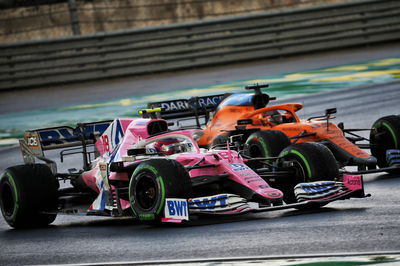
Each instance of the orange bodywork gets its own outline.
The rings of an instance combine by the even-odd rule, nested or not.
[[[297,136],[300,134],[313,134],[310,136],[291,139],[297,143],[304,142],[315,142],[328,141],[346,152],[353,157],[365,159],[370,158],[371,156],[349,141],[344,135],[341,129],[334,124],[321,119],[301,120],[295,113],[302,108],[302,104],[296,103],[285,104],[272,106],[256,109],[252,106],[224,106],[217,110],[214,116],[204,128],[204,134],[198,142],[200,146],[207,146],[213,142],[214,138],[220,135],[226,135],[226,130],[235,130],[237,125],[237,121],[241,119],[251,119],[253,123],[246,125],[246,129],[257,128],[261,130],[278,130],[283,132],[289,137]],[[270,114],[277,111],[281,114],[282,120],[277,122],[271,121]]]

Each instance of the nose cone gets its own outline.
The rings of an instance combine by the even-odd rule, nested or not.
[[[256,196],[258,201],[263,202],[269,206],[274,205],[272,206],[282,205],[283,203],[283,194],[280,190],[272,188],[267,188],[269,189],[262,189],[261,191],[257,191],[258,195]]]
[[[377,164],[377,159],[375,157],[371,156],[367,158],[360,158],[354,157],[353,159],[353,163],[356,165],[374,166]]]
[[[278,199],[283,198],[283,194],[280,190],[269,187],[270,188],[266,188],[258,190],[257,193],[263,197],[269,199]]]

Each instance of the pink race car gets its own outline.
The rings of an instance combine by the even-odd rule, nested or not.
[[[303,209],[320,207],[332,201],[354,197],[365,198],[362,176],[356,175],[340,175],[332,153],[322,145],[317,143],[293,144],[283,150],[280,156],[272,158],[247,158],[238,150],[233,137],[222,148],[212,150],[200,149],[196,142],[203,132],[197,129],[170,131],[166,120],[154,118],[156,110],[142,110],[142,118],[126,119],[80,124],[76,128],[60,127],[27,131],[20,143],[25,165],[14,166],[6,169],[0,180],[0,204],[3,216],[9,225],[16,228],[45,226],[53,222],[58,213],[116,216],[132,216],[145,223],[154,224],[161,222],[178,222],[189,221],[195,215],[229,215],[294,208]],[[67,173],[58,173],[56,163],[45,156],[44,151],[61,148],[61,163],[66,155],[83,154],[83,165],[81,170],[69,169]],[[305,179],[317,164],[322,164],[327,169],[328,181]],[[302,157],[309,158],[311,153],[320,155],[318,162],[307,160],[307,170],[300,161]],[[60,183],[68,180],[71,186],[60,188]],[[258,162],[264,162],[263,167],[254,169]],[[47,164],[36,164],[36,160],[42,160]]]

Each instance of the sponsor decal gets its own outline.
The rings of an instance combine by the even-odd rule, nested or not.
[[[322,182],[310,183],[301,183],[295,186],[294,190],[296,198],[299,202],[303,201],[314,200],[319,200],[324,199],[331,198],[336,195],[336,196],[340,195],[348,189],[351,189],[344,187],[343,182],[327,181],[320,181]]]
[[[107,164],[105,163],[99,163],[100,172],[101,171],[107,171]]]
[[[328,182],[309,183],[305,183],[297,184],[305,191],[303,192],[310,193],[318,193],[323,192],[335,187],[336,186],[334,181],[326,181]]]
[[[144,221],[145,220],[153,220],[155,219],[155,215],[153,214],[140,214],[138,215],[139,219],[140,220]]]
[[[220,95],[216,96],[210,96],[200,97],[198,100],[199,107],[207,107],[216,106],[222,100],[223,96],[224,95]]]
[[[158,153],[157,149],[153,148],[146,148],[146,154],[157,154]]]
[[[189,216],[188,207],[187,201],[184,199],[171,198],[167,198],[166,200],[165,209],[165,218],[177,219],[182,220],[189,220]]]
[[[360,186],[361,185],[361,181],[358,179],[352,179],[348,180],[347,184],[351,185]]]
[[[74,129],[70,127],[62,127],[50,129],[46,129],[38,131],[41,141],[43,148],[61,145],[75,142],[79,140],[79,133],[83,133],[86,138],[88,138],[93,135],[99,135],[103,133],[107,128],[110,124],[108,121],[103,123],[85,125],[83,131],[79,128],[77,128],[74,133]]]
[[[282,193],[276,192],[268,192],[267,195],[274,198],[277,197],[281,197],[282,195]]]
[[[185,100],[179,100],[175,101],[165,102],[159,104],[158,106],[165,109],[166,112],[173,111],[179,111],[188,110],[189,108],[188,102]]]
[[[246,181],[248,179],[258,177],[256,178],[260,177],[254,174],[256,173],[251,172],[249,173],[242,173],[239,175],[245,177]]]
[[[196,102],[189,104],[189,100],[182,99],[182,100],[165,101],[165,102],[156,103],[157,107],[164,108],[164,112],[184,111],[191,109],[189,108],[195,106]],[[214,95],[212,96],[207,96],[199,97],[197,101],[197,106],[200,108],[209,107],[213,107],[219,104],[219,103],[225,95]]]
[[[346,186],[347,187],[352,190],[362,189],[362,175],[352,175],[344,174],[343,177],[343,182]]]
[[[249,170],[251,169],[244,164],[234,163],[232,164],[230,164],[232,168],[233,171],[237,172],[240,171],[244,171]]]
[[[101,147],[99,150],[103,153],[112,151],[119,144],[122,139],[124,135],[124,129],[120,119],[115,119],[104,132],[100,139],[101,139]]]
[[[39,142],[38,135],[34,133],[26,133],[24,136],[25,141],[30,148],[39,148]]]
[[[104,148],[104,150],[105,152],[109,152],[110,150],[110,146],[109,139],[108,135],[104,135],[101,137]]]
[[[189,202],[190,207],[198,208],[211,209],[215,208],[220,207],[226,206],[227,204],[228,195],[224,194],[220,195],[219,195],[211,197],[206,197],[193,199],[190,201]]]

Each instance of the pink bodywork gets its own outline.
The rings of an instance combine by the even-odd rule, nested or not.
[[[282,192],[269,186],[265,180],[264,180],[244,163],[243,158],[235,151],[224,150],[226,151],[212,151],[208,152],[206,151],[195,154],[184,154],[180,155],[175,159],[184,165],[193,165],[204,158],[203,164],[212,164],[219,165],[216,167],[198,169],[194,169],[189,172],[190,176],[193,177],[205,175],[216,175],[228,173],[229,175],[229,179],[246,187],[263,197],[270,199],[275,199],[282,198],[283,196]]]
[[[172,155],[167,157],[178,161],[185,166],[191,166],[203,160],[200,165],[207,164],[213,164],[218,166],[191,170],[189,173],[192,178],[197,176],[208,175],[229,174],[228,178],[246,187],[267,199],[278,199],[283,197],[283,193],[279,190],[270,187],[265,180],[264,180],[246,165],[242,157],[235,151],[228,150],[220,151],[209,151],[198,147],[197,143],[193,138],[193,134],[199,131],[198,129],[185,130],[169,132],[150,137],[148,133],[148,126],[155,121],[165,121],[161,119],[149,119],[138,118],[134,119],[116,119],[96,142],[96,146],[100,153],[100,157],[94,161],[94,168],[88,171],[83,174],[83,179],[87,185],[95,191],[99,193],[103,190],[103,184],[99,168],[99,162],[108,163],[122,161],[122,158],[127,156],[127,151],[140,141],[149,141],[169,135],[174,136],[178,135],[186,137],[193,145],[194,150],[189,153],[183,153]],[[128,173],[122,173],[110,172],[108,180],[129,180]],[[121,200],[121,204],[123,209],[131,207],[128,201]],[[124,162],[125,166],[133,163],[131,162]],[[94,205],[90,208],[96,208]]]

